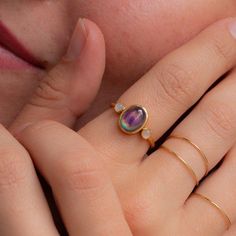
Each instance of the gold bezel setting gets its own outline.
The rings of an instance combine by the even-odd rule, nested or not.
[[[114,108],[115,112],[119,114],[118,125],[120,130],[124,133],[129,135],[133,135],[139,133],[143,139],[147,140],[151,146],[152,147],[156,146],[155,145],[154,141],[151,136],[151,130],[146,127],[147,123],[149,119],[149,116],[146,108],[142,106],[137,104],[126,107],[121,103],[112,103],[112,107]],[[123,120],[125,114],[130,110],[131,113],[132,111],[132,107],[135,111],[135,109],[139,109],[143,111],[144,117],[145,115],[143,122],[142,120],[142,116],[140,122],[142,122],[142,125],[136,129],[132,131],[127,130],[122,126],[122,122],[125,120],[122,121],[122,118]]]
[[[121,130],[125,133],[131,135],[136,134],[143,130],[143,129],[146,125],[148,121],[148,114],[146,108],[142,107],[144,106],[138,105],[133,105],[131,106],[130,106],[124,109],[121,113],[119,117],[118,124]],[[140,110],[144,111],[145,116],[145,120],[144,120],[142,125],[137,129],[136,129],[133,131],[128,131],[122,127],[122,119],[123,117],[131,108],[142,109]]]

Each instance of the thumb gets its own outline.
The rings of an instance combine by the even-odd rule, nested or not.
[[[30,100],[25,106],[9,129],[14,133],[30,124],[41,120],[48,119],[57,121],[71,127],[75,124],[76,118],[86,111],[94,99],[98,91],[104,71],[105,63],[105,45],[103,35],[97,26],[92,22],[86,19],[80,19],[76,27],[72,37],[66,54],[56,66],[51,70],[47,74],[41,82]]]

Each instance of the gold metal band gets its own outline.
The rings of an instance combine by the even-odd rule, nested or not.
[[[177,139],[185,141],[191,145],[200,155],[204,163],[205,169],[205,177],[208,174],[209,170],[209,162],[206,156],[202,150],[201,151],[200,147],[187,138],[175,135],[171,135],[168,139]]]
[[[164,150],[176,157],[184,166],[190,174],[194,180],[197,186],[198,184],[199,186],[199,181],[196,174],[195,173],[192,168],[183,158],[173,151],[167,147],[163,145],[159,148]]]
[[[154,137],[149,137],[147,140],[151,148],[154,148],[155,146],[155,142],[153,138]]]
[[[229,229],[232,224],[230,219],[226,213],[225,212],[219,205],[212,201],[210,199],[203,195],[199,193],[194,193],[192,194],[198,197],[199,197],[207,202],[216,209],[218,210],[218,211],[224,219],[227,227],[227,231]]]

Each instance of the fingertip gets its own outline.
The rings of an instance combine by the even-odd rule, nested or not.
[[[87,28],[83,19],[81,18],[80,18],[76,26],[70,41],[69,46],[65,55],[63,58],[64,61],[70,62],[75,60],[80,57],[80,55],[84,47],[85,47],[88,36]]]
[[[78,59],[83,57],[84,51],[86,51],[89,47],[93,47],[95,55],[99,52],[99,55],[101,51],[103,53],[102,54],[105,58],[105,42],[103,34],[98,26],[92,21],[88,19],[84,18],[79,18],[79,19],[76,26],[71,38],[67,51],[63,58],[64,61],[71,62],[75,61]]]
[[[100,87],[104,72],[105,68],[105,42],[103,34],[97,25],[93,22],[87,19],[83,19],[83,23],[85,27],[87,35],[87,39],[85,47],[81,53],[80,57],[76,63],[75,70],[78,72],[75,72],[74,77],[75,80],[70,89],[71,94],[70,99],[70,104],[71,108],[77,115],[88,108],[94,100],[94,99],[97,94]],[[79,104],[83,104],[83,107],[77,105]]]

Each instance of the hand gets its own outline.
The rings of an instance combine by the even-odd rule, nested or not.
[[[62,123],[72,128],[77,118],[86,111],[93,100],[99,88],[104,69],[105,61],[105,50],[104,39],[101,32],[95,24],[86,19],[79,21],[74,33],[67,53],[58,64],[46,74],[33,96],[20,114],[10,128],[11,132],[15,134],[31,123],[46,119],[51,119]],[[44,197],[31,160],[25,149],[1,126],[0,129],[0,137],[1,141],[0,150],[0,203],[0,235],[25,235],[47,235],[46,233],[56,232],[53,226],[47,227],[48,222],[52,222],[51,215]]]
[[[122,133],[117,127],[117,118],[114,110],[110,109],[79,131],[79,136],[61,125],[53,122],[45,122],[33,125],[22,132],[20,139],[30,152],[36,165],[46,178],[52,187],[57,199],[68,230],[73,235],[76,231],[72,224],[78,224],[76,217],[78,210],[75,195],[79,192],[99,186],[100,172],[95,159],[99,156],[109,172],[121,202],[127,220],[134,235],[224,235],[236,234],[234,226],[227,231],[226,223],[218,211],[205,201],[191,194],[195,187],[196,182],[186,167],[176,158],[162,149],[158,149],[145,159],[142,158],[148,149],[148,144],[137,135],[129,136]],[[215,81],[235,66],[236,58],[236,40],[230,31],[232,27],[232,19],[228,19],[211,26],[190,42],[170,54],[161,61],[122,96],[119,101],[127,105],[138,104],[144,105],[149,112],[150,117],[148,125],[151,129],[155,140],[159,139],[176,121],[186,110],[196,103]],[[234,166],[236,162],[234,144],[236,140],[236,95],[235,71],[227,75],[223,81],[206,94],[193,110],[174,130],[173,134],[188,138],[200,147],[208,159],[210,170],[226,156],[222,166],[211,175],[206,178],[196,190],[220,205],[234,224],[236,216],[235,204],[236,194],[235,190],[236,182]],[[203,178],[206,170],[200,155],[193,147],[182,141],[174,140],[168,140],[164,145],[176,152],[190,165],[199,180]],[[81,137],[86,139],[94,148],[97,153],[92,155],[91,161],[83,161],[84,153],[88,152],[87,148],[83,148]]]
[[[96,158],[100,158],[111,176],[133,235],[232,235],[236,234],[234,224],[227,233],[225,223],[218,211],[202,200],[191,195],[196,183],[185,167],[179,160],[160,149],[153,153],[143,161],[143,157],[149,146],[138,136],[127,136],[117,130],[115,114],[110,109],[80,131],[79,135],[58,123],[46,121],[31,125],[18,134],[21,141],[30,152],[36,165],[51,185],[58,203],[66,225],[71,235],[78,235],[78,229],[75,225],[84,225],[84,221],[79,216],[78,212],[82,206],[77,201],[81,195],[89,193],[94,206],[87,211],[99,208],[101,196],[93,198],[92,192],[103,186],[103,170]],[[236,42],[229,30],[232,18],[211,26],[192,41],[169,55],[160,62],[138,82],[119,99],[129,105],[139,103],[148,109],[150,117],[149,125],[156,140],[190,107],[195,103],[218,78],[235,66],[236,54]],[[236,197],[235,190],[234,166],[236,117],[234,72],[230,72],[222,82],[205,95],[201,101],[194,109],[177,127],[173,132],[177,134],[188,138],[199,146],[205,152],[211,170],[226,155],[223,165],[210,176],[206,178],[196,190],[218,203],[234,223],[236,210],[234,203]],[[179,153],[193,169],[200,180],[206,171],[197,152],[182,142],[168,140],[165,145]],[[84,235],[93,235],[84,230]],[[103,197],[103,191],[99,192]]]

